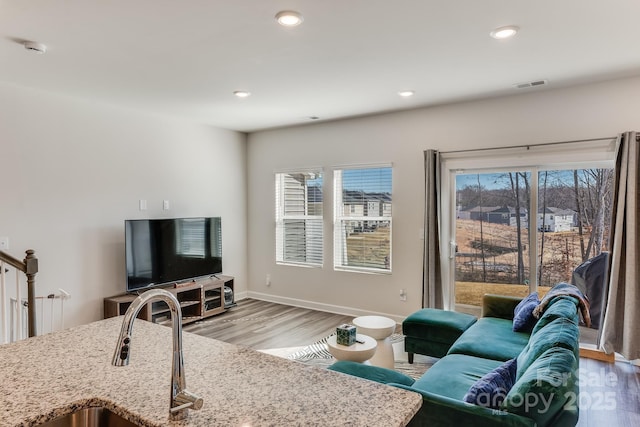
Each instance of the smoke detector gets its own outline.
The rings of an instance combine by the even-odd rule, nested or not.
[[[35,42],[27,41],[26,40],[23,44],[25,48],[29,51],[34,52],[39,54],[43,54],[45,53],[47,48],[44,44]]]

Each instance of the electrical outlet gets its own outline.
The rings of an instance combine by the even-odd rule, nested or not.
[[[164,200],[163,203],[163,210],[170,210],[170,204],[169,200]]]
[[[0,250],[1,250],[5,251],[9,249],[9,237],[0,237]]]
[[[265,280],[265,282],[266,286],[270,286],[271,284],[271,278],[270,274],[267,274]]]
[[[407,297],[405,289],[401,289],[400,292],[400,300],[403,301],[407,301]]]

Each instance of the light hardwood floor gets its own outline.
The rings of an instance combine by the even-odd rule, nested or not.
[[[352,317],[250,299],[238,301],[238,306],[221,315],[193,324],[185,325],[184,330],[223,341],[256,349],[274,349],[309,345],[333,333],[337,325],[353,321]],[[640,368],[627,362],[606,363],[590,359],[580,358],[580,397],[578,395],[580,411],[579,427],[633,427],[640,426]],[[396,331],[401,332],[400,325]]]
[[[311,344],[333,333],[338,325],[352,321],[353,317],[267,302],[251,299],[245,299],[238,302],[238,306],[229,310],[224,314],[184,326],[183,330],[234,344],[245,346],[255,349],[271,349],[304,346]]]

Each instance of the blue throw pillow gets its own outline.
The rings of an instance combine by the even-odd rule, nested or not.
[[[517,362],[515,358],[505,362],[501,365],[481,378],[472,385],[463,398],[465,402],[493,409],[498,409],[513,386],[516,380]]]
[[[534,309],[538,306],[540,302],[538,298],[538,294],[534,292],[522,300],[514,309],[513,328],[513,332],[522,332],[531,333],[531,332],[535,325],[537,320],[533,314]]]

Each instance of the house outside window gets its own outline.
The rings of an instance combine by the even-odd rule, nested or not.
[[[276,262],[280,264],[287,264],[319,267],[323,265],[323,196],[322,192],[323,176],[321,169],[307,171],[276,173]]]
[[[334,170],[334,206],[335,212],[334,235],[334,269],[345,270],[375,273],[391,273],[392,201],[392,167],[386,166],[342,168]]]

